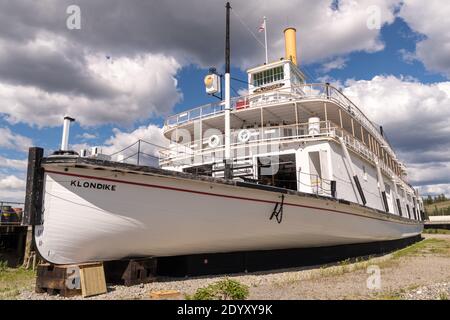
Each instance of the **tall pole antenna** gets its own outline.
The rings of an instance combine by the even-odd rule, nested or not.
[[[231,158],[231,137],[230,116],[231,112],[230,81],[230,14],[231,6],[228,1],[226,4],[226,33],[225,56],[225,131],[225,159],[224,177],[227,179],[232,179]]]
[[[268,55],[267,38],[267,19],[264,15],[264,27],[265,43],[265,60],[267,66],[268,63]]]

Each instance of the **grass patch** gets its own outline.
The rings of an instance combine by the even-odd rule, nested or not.
[[[450,244],[447,240],[443,239],[437,239],[429,238],[431,239],[426,239],[416,243],[410,246],[400,250],[393,253],[393,259],[397,259],[408,256],[414,256],[430,254],[430,253],[435,254],[445,254],[449,253]]]
[[[447,294],[443,292],[439,294],[439,300],[447,300],[449,299]]]
[[[403,300],[403,290],[399,290],[401,291],[391,291],[379,293],[374,294],[375,299],[382,300]]]
[[[248,297],[249,293],[249,287],[234,280],[226,279],[214,283],[207,286],[208,287],[199,288],[193,296],[186,295],[186,300],[244,300]]]
[[[424,229],[423,232],[425,234],[450,234],[450,230],[442,229]]]
[[[367,269],[369,265],[374,264],[378,265],[380,268],[393,267],[399,263],[399,259],[410,256],[425,256],[428,254],[439,255],[443,255],[445,256],[450,255],[450,242],[444,239],[435,239],[431,238],[417,242],[412,245],[392,253],[392,258],[382,261],[372,262],[373,256],[370,256],[365,258],[347,259],[338,263],[337,266],[333,266],[329,267],[325,266],[320,267],[319,272],[320,277],[329,277],[342,275],[354,271]]]
[[[339,262],[334,266],[321,266],[319,270],[318,276],[313,275],[309,278],[312,279],[326,277],[330,277],[344,275],[344,274],[360,270],[366,270],[370,264],[370,260],[373,259],[373,256],[366,256],[368,257],[349,258],[345,260]]]
[[[7,264],[7,262],[5,261],[1,261],[0,259],[0,273],[6,271],[8,269]]]
[[[27,289],[31,289],[35,282],[35,271],[27,270],[23,268],[0,268],[0,299],[13,299],[20,294],[21,291]]]

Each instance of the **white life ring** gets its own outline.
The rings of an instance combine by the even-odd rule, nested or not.
[[[244,143],[248,142],[251,136],[251,132],[245,128],[238,133],[238,139],[243,143]]]
[[[214,148],[218,147],[220,143],[220,137],[217,135],[213,135],[209,137],[208,142],[209,147]]]

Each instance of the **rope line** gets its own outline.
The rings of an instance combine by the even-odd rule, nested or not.
[[[265,48],[265,46],[262,42],[254,33],[248,26],[240,17],[236,12],[235,10],[231,10],[232,13],[236,16],[239,21],[249,32],[262,47]]]

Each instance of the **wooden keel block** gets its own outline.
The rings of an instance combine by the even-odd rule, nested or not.
[[[78,265],[54,265],[46,263],[37,265],[37,273],[35,291],[38,293],[47,293],[51,295],[55,294],[59,294],[64,297],[68,297],[82,294],[81,293],[80,272]]]
[[[90,264],[79,265],[80,272],[81,286],[82,297],[88,297],[103,294],[107,292],[105,276],[104,268],[102,263],[88,263]]]
[[[170,300],[179,298],[181,294],[179,291],[175,290],[161,290],[159,291],[152,291],[150,294],[150,298],[155,299],[168,299]]]
[[[122,277],[123,282],[125,286],[130,286],[138,284],[153,282],[156,280],[157,260],[152,258],[148,259],[134,259],[130,260],[126,269]]]

